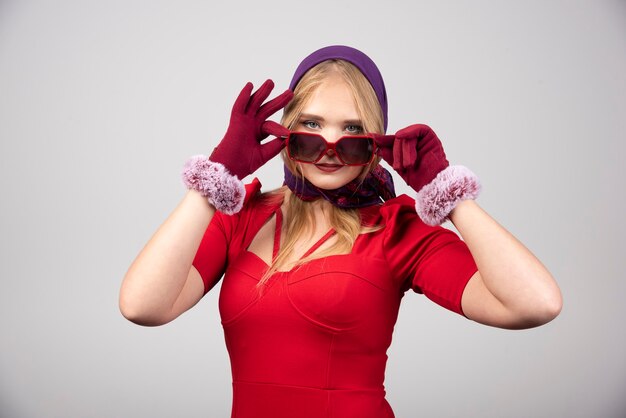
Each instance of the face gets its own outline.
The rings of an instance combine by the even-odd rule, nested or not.
[[[329,142],[333,143],[343,136],[348,135],[359,135],[364,133],[363,125],[359,118],[353,96],[347,84],[338,74],[332,74],[316,89],[308,102],[304,107],[296,125],[292,130],[320,134]],[[364,166],[343,166],[333,150],[328,150],[327,154],[322,157],[316,164],[297,162],[298,167],[305,178],[317,187],[328,190],[338,189],[358,177],[364,170]]]

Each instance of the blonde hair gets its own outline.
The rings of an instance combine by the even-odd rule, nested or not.
[[[370,83],[357,67],[345,60],[333,59],[320,63],[305,73],[294,90],[294,98],[285,108],[281,124],[291,130],[295,127],[305,106],[311,98],[315,90],[333,73],[339,74],[349,87],[353,95],[359,117],[366,132],[373,133],[384,133],[383,113],[376,95]],[[292,253],[298,240],[307,231],[313,234],[315,227],[314,205],[288,192],[287,185],[277,189],[260,195],[261,204],[276,204],[282,196],[289,195],[285,217],[283,224],[284,238],[276,258],[259,281],[257,287],[264,285],[274,273],[287,264],[287,260]],[[371,232],[381,229],[381,226],[371,227],[363,226],[358,209],[349,208],[345,209],[329,204],[328,218],[330,225],[337,233],[337,241],[328,248],[302,258],[296,262],[295,267],[314,259],[337,254],[348,254],[359,234]],[[288,169],[300,180],[304,179],[295,162],[291,160],[283,149],[281,156]],[[376,156],[370,164],[365,166],[359,177],[361,184],[368,173],[379,164],[380,157]]]

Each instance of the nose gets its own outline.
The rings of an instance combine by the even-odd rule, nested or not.
[[[342,135],[340,130],[332,129],[327,129],[321,133],[328,143],[334,143],[338,141]],[[332,149],[327,149],[325,153],[323,158],[329,159],[331,161],[319,161],[324,162],[337,163],[339,162],[337,158],[336,152]]]
[[[330,143],[334,143],[338,141],[342,135],[341,131],[340,130],[336,130],[332,129],[322,133],[323,137]]]
[[[329,163],[333,164],[335,163],[339,163],[338,157],[337,156],[334,150],[328,148],[322,157],[319,161],[319,163]]]

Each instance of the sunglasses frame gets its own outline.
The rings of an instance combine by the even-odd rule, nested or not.
[[[366,134],[362,135],[345,135],[339,138],[336,142],[332,143],[328,142],[322,135],[316,133],[296,131],[292,131],[286,138],[286,145],[287,153],[290,159],[298,162],[315,164],[318,162],[328,153],[329,149],[332,149],[334,153],[342,164],[348,166],[365,166],[371,163],[374,158],[377,154],[377,145],[374,136]],[[289,147],[289,143],[293,135],[298,135],[313,136],[321,138],[326,145],[326,149],[320,153],[319,157],[314,161],[305,161],[294,157],[291,153]],[[368,161],[364,163],[352,164],[346,163],[336,149],[337,145],[344,139],[353,139],[351,138],[363,139],[367,139],[371,140],[372,148],[372,152]]]

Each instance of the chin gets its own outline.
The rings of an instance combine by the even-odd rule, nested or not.
[[[333,190],[341,188],[343,186],[348,183],[348,182],[326,181],[311,181],[311,179],[309,179],[310,182],[317,187],[324,190]]]

